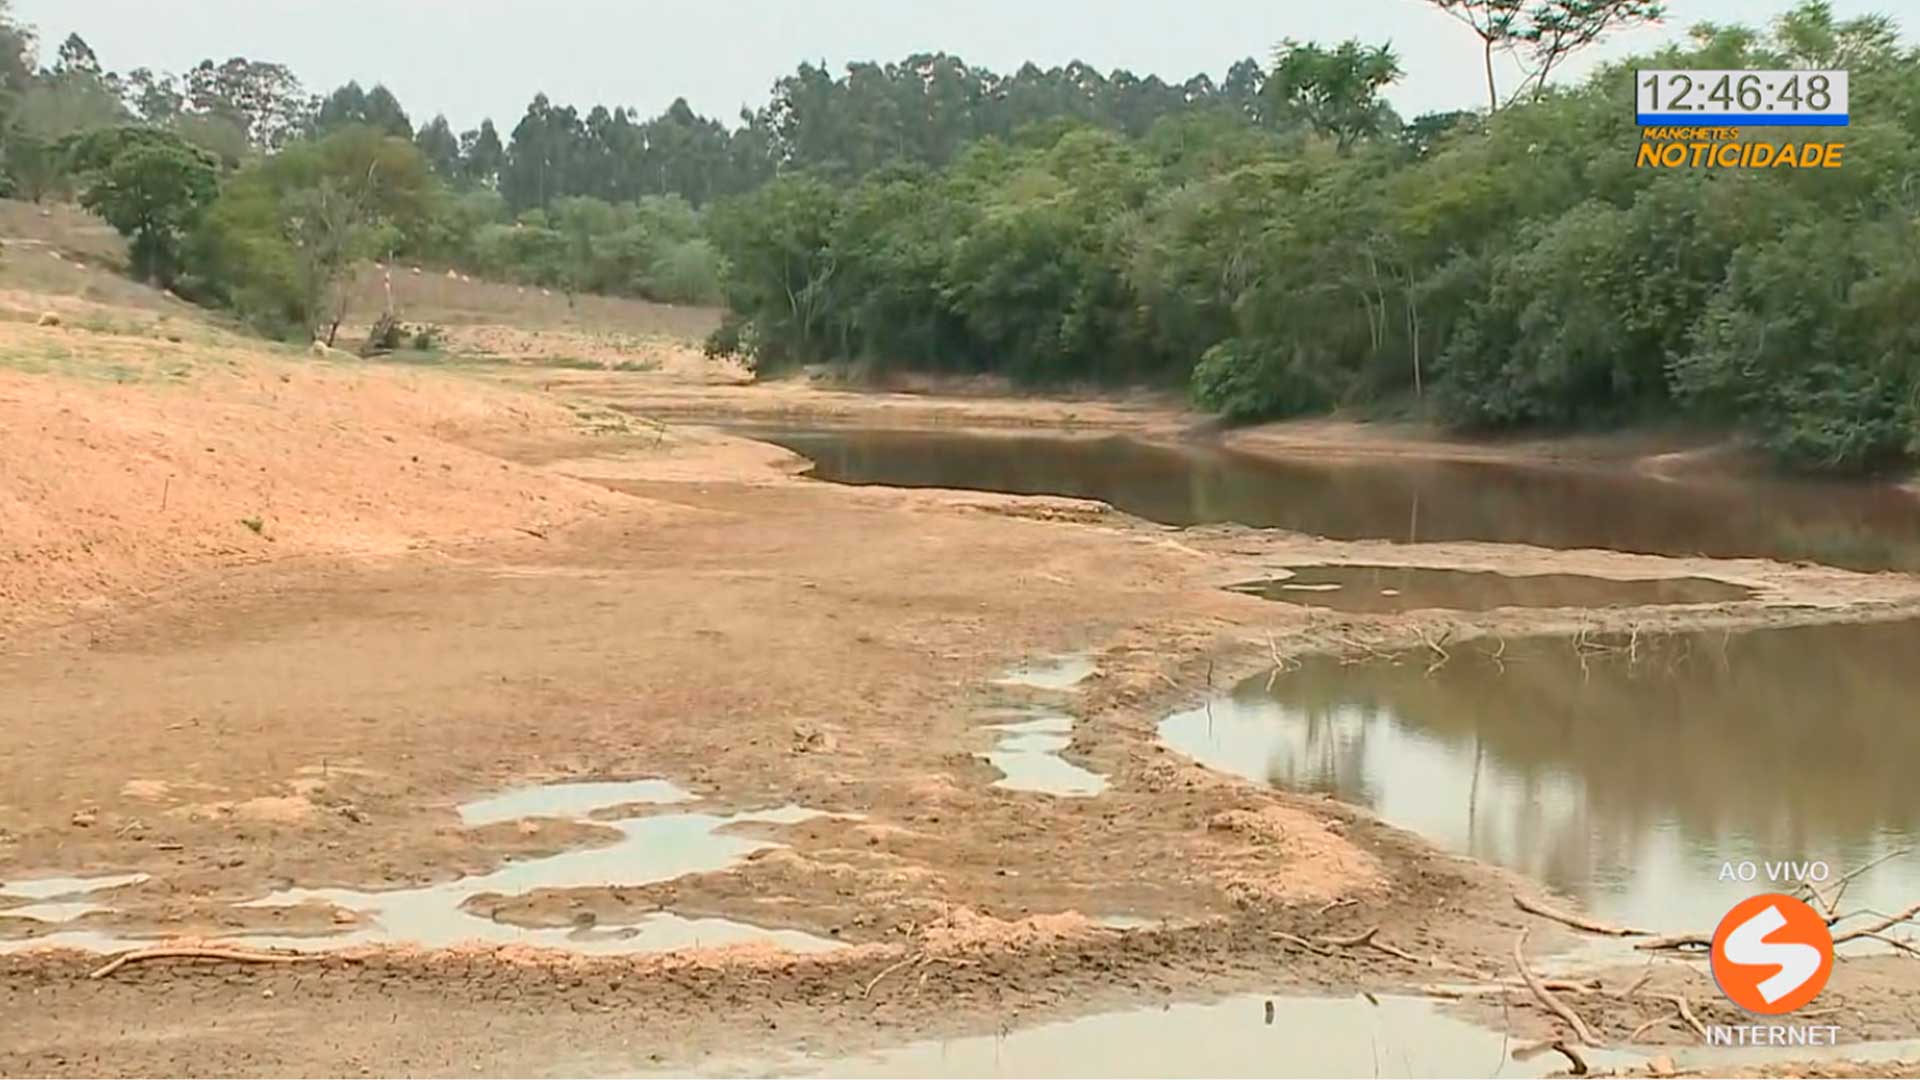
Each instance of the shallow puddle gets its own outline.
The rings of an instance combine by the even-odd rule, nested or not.
[[[796,931],[763,928],[722,919],[690,919],[662,911],[629,926],[525,928],[471,914],[461,907],[468,899],[486,893],[520,895],[536,889],[644,885],[696,873],[726,869],[756,851],[780,845],[729,831],[730,825],[791,824],[822,816],[816,811],[792,806],[732,815],[680,813],[594,822],[618,831],[620,838],[611,844],[507,864],[494,871],[429,886],[388,890],[292,888],[238,906],[259,908],[318,903],[354,911],[365,921],[340,932],[309,935],[247,933],[221,936],[221,940],[262,948],[335,949],[367,944],[400,942],[440,948],[467,942],[536,945],[589,953],[624,953],[749,942],[771,943],[801,953],[840,948],[837,942]],[[460,806],[462,819],[474,826],[535,815],[588,821],[592,812],[625,805],[679,802],[691,796],[663,780],[573,784],[521,790]],[[71,930],[0,944],[0,951],[61,944],[100,951],[131,947],[143,942],[93,931]]]
[[[1069,690],[1093,674],[1097,667],[1086,654],[1068,654],[1019,665],[993,681],[998,685],[1055,691]]]
[[[370,916],[376,925],[356,933],[327,937],[326,945],[353,939],[408,942],[438,948],[468,941],[545,944],[583,951],[642,951],[684,944],[704,933],[703,944],[766,939],[795,949],[835,948],[834,943],[797,932],[768,930],[717,920],[684,920],[673,916],[655,917],[632,928],[635,934],[622,936],[622,927],[584,933],[568,929],[525,929],[470,914],[460,906],[471,897],[486,893],[517,895],[543,888],[561,889],[601,886],[638,886],[731,866],[753,852],[778,844],[725,831],[728,826],[750,823],[792,824],[821,815],[795,806],[728,816],[689,813],[600,822],[622,834],[616,843],[508,864],[489,873],[418,888],[376,891],[300,888],[283,890],[241,906],[272,907],[319,902]],[[603,806],[575,797],[574,813],[582,816]],[[609,792],[614,805],[636,802],[630,791]]]
[[[144,873],[87,877],[59,876],[5,880],[0,882],[0,900],[12,899],[49,900],[80,897],[114,888],[145,882],[150,876]]]
[[[1454,645],[1451,660],[1429,673],[1434,656],[1424,650],[1397,663],[1313,660],[1272,680],[1260,674],[1204,707],[1173,714],[1159,728],[1168,744],[1207,765],[1290,790],[1329,793],[1454,850],[1516,869],[1580,899],[1603,918],[1664,931],[1707,930],[1756,884],[1719,879],[1723,862],[1826,861],[1835,876],[1920,841],[1920,806],[1911,775],[1920,754],[1920,622],[1816,627],[1577,643],[1564,639],[1513,640],[1497,660],[1494,641]],[[1920,896],[1920,855],[1906,855],[1880,866],[1849,886],[1846,906],[1898,911]]]
[[[1177,525],[1231,522],[1349,540],[1377,538],[1411,542],[1476,540],[1663,554],[1806,559],[1849,568],[1920,570],[1920,499],[1889,485],[1757,480],[1727,481],[1666,480],[1618,469],[1590,470],[1416,460],[1275,459],[1212,447],[1150,445],[1119,437],[1085,438],[917,431],[739,428],[741,434],[779,444],[814,461],[809,476],[846,484],[948,488],[1096,499],[1148,520]]]
[[[994,748],[982,756],[1004,775],[993,787],[1068,797],[1096,796],[1108,786],[1107,778],[1066,761],[1059,753],[1070,745],[1074,720],[1070,715],[1038,709],[1032,719],[988,725],[989,729],[1002,733]]]
[[[1391,613],[1433,608],[1476,611],[1507,607],[1558,607],[1581,608],[1722,603],[1753,598],[1753,589],[1700,577],[1619,580],[1574,574],[1511,575],[1495,572],[1374,565],[1324,565],[1292,568],[1291,575],[1229,586],[1232,591],[1276,601],[1360,613]]]
[[[535,817],[578,818],[597,810],[629,804],[669,804],[690,801],[694,796],[670,782],[658,778],[627,781],[564,782],[518,789],[458,806],[463,823],[471,827]]]
[[[86,877],[61,876],[0,881],[0,919],[11,918],[29,919],[50,924],[66,923],[92,913],[112,909],[102,900],[92,898],[101,892],[146,881],[149,876],[143,873]],[[16,900],[39,901],[15,905]]]

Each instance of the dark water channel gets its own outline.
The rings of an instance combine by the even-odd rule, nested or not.
[[[1758,890],[1753,884],[1717,880],[1725,860],[1826,860],[1835,875],[1920,841],[1920,789],[1912,780],[1920,738],[1920,623],[1905,622],[1642,638],[1632,653],[1579,649],[1568,639],[1511,640],[1497,661],[1492,641],[1455,645],[1449,662],[1430,673],[1431,653],[1353,664],[1321,659],[1276,677],[1254,677],[1206,706],[1171,715],[1160,730],[1169,744],[1207,765],[1290,790],[1325,793],[1357,803],[1452,850],[1511,867],[1578,898],[1604,918],[1671,931],[1709,929],[1733,902]],[[1897,911],[1920,899],[1920,854],[1890,860],[1849,887],[1846,905]]]
[[[1149,520],[1176,525],[1231,522],[1344,539],[1519,542],[1554,548],[1604,548],[1643,553],[1811,560],[1849,568],[1920,570],[1920,499],[1891,486],[1778,480],[1727,482],[1664,481],[1627,472],[1408,460],[1277,460],[1214,447],[1147,444],[1121,437],[1087,438],[916,431],[746,428],[741,433],[786,447],[813,460],[812,476],[837,483],[962,489],[1093,498]]]

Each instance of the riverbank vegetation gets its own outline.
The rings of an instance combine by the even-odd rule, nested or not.
[[[997,371],[1023,379],[1188,382],[1199,403],[1235,417],[1271,417],[1361,404],[1410,409],[1468,429],[1605,426],[1678,417],[1745,429],[1787,463],[1824,470],[1867,470],[1914,454],[1920,367],[1920,57],[1884,18],[1836,22],[1824,6],[1809,3],[1764,32],[1706,25],[1660,55],[1608,67],[1576,87],[1543,87],[1493,112],[1398,120],[1377,96],[1398,74],[1390,52],[1358,46],[1283,45],[1258,113],[1207,107],[1160,119],[1141,136],[1059,122],[976,143],[943,169],[914,164],[876,171],[852,187],[792,174],[715,209],[712,234],[733,268],[727,288],[736,316],[721,347],[746,351],[764,369],[831,359],[949,371]],[[1635,169],[1634,64],[1675,68],[1850,67],[1854,92],[1845,167],[1817,172]]]
[[[710,344],[769,372],[822,362],[939,372],[990,372],[1037,384],[1078,381],[1186,386],[1201,405],[1241,420],[1356,406],[1426,416],[1464,429],[1584,428],[1676,419],[1744,430],[1786,462],[1813,470],[1868,471],[1920,453],[1920,55],[1889,18],[1836,19],[1825,3],[1805,2],[1766,28],[1700,25],[1683,42],[1568,85],[1547,78],[1576,49],[1661,12],[1650,2],[1431,0],[1531,72],[1520,86],[1499,87],[1488,68],[1486,110],[1401,118],[1384,101],[1400,66],[1387,46],[1282,42],[1271,59],[1176,83],[1075,65],[1001,75],[937,53],[832,73],[809,64],[777,82],[767,105],[726,126],[677,101],[655,118],[597,105],[583,113],[539,95],[504,138],[491,122],[458,134],[442,116],[418,125],[384,86],[310,95],[284,66],[253,60],[208,61],[181,76],[105,70],[82,38],[68,37],[45,67],[29,30],[0,16],[0,162],[16,197],[77,199],[130,236],[133,272],[281,335],[331,339],[345,317],[347,271],[365,258],[449,267],[527,286],[727,305],[731,316]],[[1854,114],[1842,169],[1636,169],[1634,66],[1848,68]]]

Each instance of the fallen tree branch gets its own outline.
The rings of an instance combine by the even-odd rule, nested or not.
[[[1574,1046],[1570,1045],[1563,1039],[1552,1039],[1520,1044],[1512,1050],[1512,1058],[1517,1061],[1524,1061],[1548,1051],[1555,1051],[1566,1057],[1570,1064],[1570,1072],[1577,1076],[1588,1075],[1589,1065]]]
[[[1623,999],[1630,1000],[1654,978],[1654,972],[1650,968],[1622,994]]]
[[[1477,980],[1488,978],[1485,972],[1435,957],[1422,957],[1378,939],[1379,926],[1374,926],[1360,934],[1347,937],[1333,937],[1323,936],[1316,939],[1317,944],[1331,948],[1370,948],[1422,968],[1456,971]]]
[[[1827,909],[1829,924],[1839,920],[1838,905],[1851,881],[1893,859],[1910,854],[1914,849],[1907,847],[1889,852],[1841,876],[1835,883],[1835,891],[1831,899],[1827,898],[1813,882],[1803,882],[1803,889]]]
[[[1920,903],[1916,903],[1898,914],[1889,916],[1883,916],[1876,922],[1868,926],[1851,930],[1834,936],[1833,941],[1836,946],[1845,942],[1858,939],[1876,937],[1884,931],[1894,926],[1913,921],[1916,917],[1920,917]],[[1836,922],[1871,912],[1860,911],[1837,917]]]
[[[1638,937],[1651,936],[1653,932],[1635,928],[1615,926],[1561,911],[1516,893],[1513,897],[1514,903],[1520,910],[1561,923],[1573,928],[1592,933],[1615,937]]]
[[[1655,1026],[1668,1022],[1671,1018],[1660,1016],[1644,1022],[1636,1027],[1628,1036],[1628,1042],[1638,1042],[1643,1034]]]
[[[1517,981],[1495,980],[1483,984],[1467,986],[1454,986],[1431,984],[1420,986],[1417,991],[1423,996],[1445,999],[1460,999],[1528,991],[1525,984]],[[1541,979],[1542,984],[1552,990],[1576,993],[1596,991],[1602,989],[1598,979],[1590,980],[1553,979]]]
[[[1520,976],[1536,999],[1570,1027],[1581,1044],[1589,1046],[1598,1045],[1587,1025],[1575,1012],[1553,994],[1527,966],[1524,956],[1524,946],[1530,932],[1523,929],[1516,939],[1513,949],[1513,957]]]
[[[1903,941],[1887,937],[1882,934],[1875,933],[1864,936],[1868,939],[1878,941],[1895,949],[1913,956],[1920,957],[1920,949]],[[1807,1014],[1801,1013],[1802,1017]]]
[[[1376,926],[1368,929],[1360,934],[1348,937],[1339,937],[1323,936],[1317,939],[1318,943],[1333,948],[1347,948],[1364,947],[1370,945],[1380,928]]]
[[[1285,932],[1275,931],[1271,935],[1274,939],[1288,943],[1321,956],[1330,956],[1334,955],[1331,950],[1297,935]]]
[[[1883,932],[1895,926],[1913,922],[1920,917],[1920,902],[1896,914],[1888,915],[1867,911],[1857,911],[1829,918],[1829,926],[1863,915],[1874,914],[1879,916],[1874,922],[1833,935],[1832,941],[1836,947],[1847,942],[1865,939],[1886,941],[1881,936]],[[1642,951],[1678,951],[1696,954],[1711,948],[1712,940],[1710,935],[1698,933],[1687,933],[1651,938],[1634,944],[1634,949]]]
[[[1634,948],[1641,951],[1657,951],[1707,949],[1711,949],[1711,940],[1710,936],[1694,933],[1688,933],[1652,938],[1645,941],[1635,943]]]
[[[205,946],[158,946],[122,953],[89,974],[89,979],[100,979],[112,974],[127,964],[160,959],[195,959],[255,963],[274,963],[285,964],[316,961],[325,958],[320,955],[269,953]]]
[[[861,995],[863,999],[868,998],[875,987],[888,975],[921,959],[921,957],[909,956],[884,968],[865,984]]]
[[[1706,1029],[1693,1013],[1687,1000],[1683,995],[1675,994],[1660,994],[1654,995],[1674,1004],[1681,1019],[1704,1041],[1708,1041],[1708,1034]]]

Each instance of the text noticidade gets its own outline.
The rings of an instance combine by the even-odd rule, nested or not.
[[[1635,164],[1641,168],[1842,168],[1845,142],[1770,143],[1737,141],[1738,129],[1716,128],[1653,127],[1645,130]]]

